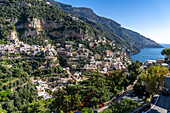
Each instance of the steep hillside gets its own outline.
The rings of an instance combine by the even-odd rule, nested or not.
[[[36,44],[40,45],[44,45],[44,40],[48,40],[52,45],[56,45],[57,42],[64,42],[64,40],[73,40],[79,43],[84,43],[88,46],[90,42],[92,42],[96,40],[102,40],[106,37],[107,39],[116,41],[116,44],[119,45],[120,49],[124,51],[124,49],[127,53],[132,54],[139,52],[139,49],[128,43],[123,39],[109,31],[106,28],[99,24],[84,17],[82,17],[79,19],[71,15],[66,13],[55,7],[41,0],[37,1],[38,0],[24,0],[26,1],[18,0],[10,0],[12,1],[1,0],[0,15],[0,43],[3,44],[8,44],[19,39],[19,40],[31,45]]]
[[[56,40],[60,38],[64,38],[70,40],[68,39],[73,38],[77,40],[96,40],[100,39],[104,36],[98,30],[84,22],[80,20],[71,17],[55,7],[52,6],[43,1],[31,0],[26,0],[24,1],[20,0],[14,1],[16,0],[10,1],[1,0],[0,15],[0,36],[1,40],[5,43],[5,40],[8,44],[11,40],[12,35],[13,37],[13,32],[17,31],[16,33],[21,41],[24,41],[25,43],[32,44],[37,44],[41,45],[45,39],[49,40],[50,41],[54,44],[55,44]]]
[[[96,28],[97,29],[102,32],[105,37],[110,40],[114,40],[118,45],[119,43],[119,46],[122,46],[120,47],[125,49],[127,53],[132,54],[134,54],[140,52],[140,50],[134,46],[129,44],[128,42],[117,35],[116,35],[112,32],[110,31],[100,24],[85,17],[81,16],[79,16],[79,20],[80,19]]]
[[[133,47],[135,46],[136,49],[139,49],[153,47],[162,47],[162,46],[152,40],[149,39],[135,32],[124,28],[118,23],[110,19],[103,17],[101,17],[95,14],[92,9],[86,8],[79,8],[73,7],[70,5],[63,4],[55,1],[53,0],[45,0],[51,3],[53,5],[58,7],[59,8],[72,14],[75,15],[84,21],[85,21],[90,24],[95,27],[99,30],[103,31],[106,37],[114,39],[114,40],[119,39],[117,42],[124,43],[124,40]],[[89,19],[89,22],[86,21],[88,19],[84,19],[87,18]],[[93,24],[95,23],[101,24],[99,25]],[[120,41],[120,37],[122,41],[123,40],[122,42]],[[129,46],[124,45],[127,47]],[[86,17],[84,18],[82,17]],[[107,30],[107,34],[106,32]]]
[[[138,33],[128,29],[122,28],[122,32],[126,35],[127,35],[128,38],[126,39],[129,43],[130,41],[130,44],[137,46],[135,47],[144,48],[152,48],[153,47],[154,48],[163,47],[154,41],[141,35]]]

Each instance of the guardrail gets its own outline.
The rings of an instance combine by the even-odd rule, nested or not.
[[[133,113],[137,113],[141,111],[147,106],[149,105],[150,101],[147,102],[147,103],[140,107],[136,109]],[[142,113],[147,113],[152,109],[154,108],[157,103],[159,99],[159,95],[160,96],[159,94],[154,104],[150,109],[145,112]]]
[[[133,113],[137,113],[143,109],[147,106],[149,105],[149,100],[147,103],[140,107],[136,109]]]
[[[145,113],[149,113],[147,112],[151,111],[151,109],[153,109],[157,103],[159,99],[159,96],[161,95],[158,95],[157,99],[154,104],[150,109],[145,112]]]

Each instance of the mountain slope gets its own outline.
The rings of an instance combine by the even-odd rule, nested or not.
[[[16,30],[18,35],[19,39],[27,43],[38,44],[43,43],[43,40],[48,39],[53,41],[50,42],[54,42],[59,38],[75,38],[79,40],[83,40],[88,38],[93,40],[95,39],[99,39],[103,37],[102,33],[90,25],[80,20],[76,20],[67,14],[66,14],[62,11],[50,5],[43,1],[31,0],[26,0],[24,1],[20,0],[14,1],[16,0],[10,1],[1,0],[2,5],[3,4],[0,8],[0,29],[0,38],[7,41],[11,35],[11,32]]]
[[[53,5],[59,8],[72,14],[77,16],[84,21],[85,21],[98,29],[98,31],[102,29],[104,33],[107,38],[113,38],[114,40],[118,38],[124,40],[133,47],[135,46],[135,47],[139,49],[153,47],[163,47],[157,43],[156,42],[145,37],[136,32],[123,28],[120,24],[110,19],[104,18],[106,17],[101,17],[95,14],[92,9],[86,8],[79,8],[73,7],[70,5],[63,4],[55,1],[53,0],[45,0],[51,3]],[[95,22],[101,25],[100,29],[99,28],[99,26],[94,25]],[[87,18],[92,22],[87,22],[86,19],[84,19]],[[106,34],[105,31],[107,30],[109,33]],[[86,17],[84,18],[83,18],[81,17]],[[120,43],[122,42],[120,41],[119,41]],[[106,30],[104,30],[105,28]]]
[[[109,31],[104,27],[103,26],[84,17],[80,17],[83,19],[78,19],[43,1],[39,0],[24,0],[26,1],[18,0],[10,0],[12,1],[1,0],[0,3],[1,3],[0,12],[0,42],[3,43],[9,43],[11,42],[11,38],[13,35],[15,39],[17,38],[25,43],[29,44],[33,44],[44,45],[44,40],[48,40],[51,44],[55,45],[58,42],[65,40],[72,40],[76,41],[80,43],[86,43],[87,45],[91,41],[103,39],[104,39],[105,36],[107,39],[113,40],[113,36],[116,43],[118,46],[119,44],[121,50],[125,49],[127,53],[132,54],[139,52],[139,49],[136,48],[130,45],[124,40],[118,36],[114,34]],[[90,41],[87,43],[85,42],[88,40]]]
[[[113,42],[115,41],[110,40],[106,40],[105,36],[101,32],[91,25],[66,13],[62,11],[56,7],[49,4],[42,0],[12,0],[8,1],[4,0],[1,0],[0,3],[1,7],[0,8],[0,44],[9,44],[15,42],[21,41],[25,43],[25,44],[34,45],[39,45],[43,47],[47,45],[46,41],[47,42],[53,46],[56,46],[59,42],[61,46],[61,48],[65,48],[66,42],[71,41],[74,43],[72,48],[71,49],[75,50],[79,48],[79,44],[83,44],[84,46],[95,54],[97,53],[101,55],[104,55],[105,50],[110,50],[113,52],[117,51],[122,52],[126,52],[130,54],[133,53],[137,53],[136,49],[130,47],[124,40],[120,38],[120,42],[124,42],[129,48],[127,49],[121,48],[118,43]],[[97,23],[95,24],[99,26]]]

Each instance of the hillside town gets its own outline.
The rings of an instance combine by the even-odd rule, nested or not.
[[[107,1],[110,4],[106,5],[106,1],[102,1],[94,0],[91,2],[95,3],[96,11],[84,6],[86,4],[81,1],[76,6],[70,2],[71,6],[65,1],[62,3],[56,0],[1,0],[0,3],[0,88],[0,113],[156,113],[154,112],[166,113],[170,113],[170,45],[166,44],[160,44],[160,42],[170,43],[165,38],[167,33],[161,33],[163,31],[167,32],[167,28],[161,27],[162,31],[155,35],[155,30],[160,31],[160,27],[157,29],[148,29],[144,27],[149,21],[148,28],[157,24],[153,22],[159,23],[163,22],[168,23],[165,19],[161,21],[162,17],[152,19],[157,8],[157,14],[161,15],[161,7],[167,10],[166,6],[168,2],[161,2],[162,6],[158,7],[153,2],[143,1],[139,3],[133,1],[123,2]],[[146,31],[151,34],[149,38],[135,31],[135,27],[143,33]],[[104,11],[107,7],[111,7],[106,14],[106,11],[102,17],[94,12]],[[134,20],[144,20],[139,16],[146,17],[145,21],[140,21],[142,28],[136,27],[139,22]],[[112,19],[118,16],[117,20],[123,22],[122,24]],[[129,16],[124,15],[121,11],[131,15]],[[130,17],[134,17],[134,13],[136,18],[128,19]],[[86,5],[91,4],[89,0]],[[80,3],[84,7],[79,7]],[[116,10],[118,6],[121,10]],[[109,12],[114,14],[109,16]],[[147,11],[151,13],[142,13]],[[143,9],[143,4],[149,4],[145,5]],[[167,24],[161,24],[165,26]],[[130,13],[132,11],[136,12]]]
[[[4,45],[5,44],[0,44],[0,49],[1,59],[22,59],[22,57],[45,57],[43,56],[50,57],[56,57],[67,58],[68,63],[70,67],[63,67],[64,72],[65,76],[60,76],[59,78],[58,76],[56,80],[51,81],[48,79],[40,79],[34,80],[34,77],[31,78],[31,82],[36,85],[38,96],[45,100],[52,97],[52,92],[56,91],[59,88],[63,89],[61,88],[66,84],[72,84],[72,83],[76,84],[83,81],[89,79],[85,77],[84,78],[83,73],[94,72],[96,71],[104,75],[108,75],[110,70],[116,70],[127,71],[127,66],[131,64],[131,60],[125,52],[121,52],[119,51],[113,52],[109,50],[104,51],[104,54],[101,55],[97,53],[94,54],[90,49],[85,48],[85,45],[80,43],[76,49],[74,46],[75,42],[71,41],[65,41],[64,45],[63,47],[61,43],[56,43],[55,47],[48,43],[48,40],[44,40],[45,46],[33,45],[26,44],[20,41],[15,39],[16,40],[12,43]],[[146,69],[150,68],[151,66],[162,65],[160,66],[165,67],[169,68],[169,63],[168,65],[169,58],[166,54],[165,59],[149,60],[147,60],[141,67],[141,68]],[[107,43],[111,46],[113,50],[116,48],[114,41],[112,42],[109,41],[104,38],[104,40],[96,41],[90,43],[89,46],[93,48],[93,47],[98,45],[99,43],[103,43],[103,44]],[[85,64],[73,73],[71,73],[71,70],[76,69],[80,62],[81,61],[85,62],[89,62]],[[51,94],[50,94],[45,90],[50,90]]]
[[[78,47],[74,47],[75,43],[76,42],[70,41],[65,41],[63,46],[62,43],[55,43],[57,44],[52,46],[52,45],[48,43],[48,40],[44,40],[44,42],[45,46],[35,45],[30,45],[20,41],[16,38],[11,38],[13,42],[14,43],[6,44],[0,44],[0,59],[13,59],[34,58],[49,58],[47,57],[55,58],[59,57],[60,58],[66,58],[68,62],[64,62],[70,65],[67,67],[63,67],[64,73],[65,71],[63,78],[62,76],[58,77],[55,81],[48,81],[49,79],[42,81],[42,79],[34,80],[34,78],[31,79],[32,83],[35,84],[38,92],[38,96],[42,97],[44,100],[52,97],[51,94],[47,93],[46,91],[47,89],[53,92],[58,88],[62,88],[63,85],[72,83],[76,84],[83,81],[89,79],[83,76],[84,73],[93,72],[98,72],[104,75],[108,75],[110,70],[119,70],[126,71],[128,65],[131,64],[131,60],[129,56],[124,52],[118,51],[112,52],[111,50],[107,50],[102,53],[103,54],[95,53],[93,52],[89,49],[83,44],[79,43]],[[115,43],[114,41],[110,42],[110,41],[103,38],[103,40],[96,40],[89,43],[90,48],[95,48],[95,46],[99,46],[100,43],[104,44],[108,43],[111,47],[113,51],[116,47]],[[72,70],[76,70],[77,71],[72,71]],[[81,63],[84,62],[86,63]]]

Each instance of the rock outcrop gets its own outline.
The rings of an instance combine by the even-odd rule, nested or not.
[[[11,33],[10,37],[10,41],[11,40],[15,42],[18,42],[19,41],[18,38],[17,33],[14,29]]]
[[[32,36],[38,37],[39,33],[39,31],[43,30],[47,30],[51,36],[59,38],[57,37],[74,37],[79,38],[83,40],[88,40],[86,39],[90,40],[94,39],[95,34],[93,32],[90,36],[88,33],[83,34],[79,33],[77,33],[73,30],[69,30],[57,31],[58,27],[59,28],[65,27],[63,25],[54,20],[55,21],[49,20],[45,20],[35,18],[31,19],[28,19],[26,23],[23,23],[16,26],[16,28],[17,30],[22,29],[27,29],[29,28],[29,30],[27,30],[24,34],[25,37]],[[101,36],[97,37],[100,38],[100,37]],[[86,32],[88,31],[87,29]]]

